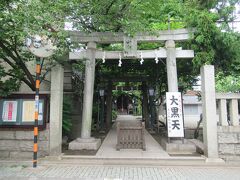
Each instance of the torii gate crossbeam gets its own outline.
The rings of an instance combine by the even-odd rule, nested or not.
[[[134,57],[123,56],[126,54],[122,51],[108,51],[96,50],[95,53],[95,58],[97,59],[101,59],[104,57],[105,59],[114,60],[119,59],[119,54],[122,58],[123,59],[140,59],[142,55],[143,60],[144,59],[154,59],[155,57],[162,58],[167,58],[167,50],[164,48],[162,48],[158,50],[144,50],[140,51],[140,50],[136,52],[136,56]],[[192,50],[181,50],[176,49],[176,58],[179,58],[190,59],[194,58],[194,51]],[[70,52],[69,55],[69,59],[72,60],[78,60],[85,59],[87,58],[86,51],[87,50],[83,50],[80,52]]]
[[[136,33],[132,38],[127,35],[123,33],[103,32],[85,33],[78,31],[70,31],[69,34],[70,38],[72,42],[82,43],[95,42],[101,44],[107,44],[123,42],[127,39],[134,39],[134,41],[141,42],[164,42],[168,40],[180,41],[184,41],[190,39],[190,34],[189,30],[185,29],[180,29],[176,30],[173,30],[159,31],[148,33]]]

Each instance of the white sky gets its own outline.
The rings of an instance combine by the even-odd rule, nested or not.
[[[234,13],[234,14],[236,17],[235,21],[239,21],[232,24],[235,31],[240,32],[240,3],[236,5],[236,9]]]

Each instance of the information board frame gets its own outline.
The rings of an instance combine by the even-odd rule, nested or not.
[[[22,117],[24,112],[23,107],[24,102],[34,102],[34,94],[14,94],[7,97],[0,97],[0,129],[6,129],[11,128],[9,129],[15,128],[13,129],[18,129],[23,130],[21,129],[31,130],[34,126],[34,120],[32,121],[24,121]],[[17,101],[18,106],[17,107],[17,117],[16,122],[4,122],[3,119],[3,103],[7,101]],[[42,114],[41,112],[39,117],[43,120],[40,120],[39,123],[39,130],[43,130],[46,129],[46,125],[48,121],[49,123],[49,94],[40,94],[40,98],[39,99],[42,104]]]

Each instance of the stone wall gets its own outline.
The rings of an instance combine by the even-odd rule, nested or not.
[[[218,126],[218,147],[219,157],[224,159],[225,160],[240,160],[240,126]]]
[[[7,130],[1,129],[0,132],[0,158],[9,158],[14,159],[21,158],[32,159],[33,153],[33,130],[13,130],[15,129]],[[39,132],[38,145],[38,157],[49,155],[49,128]]]

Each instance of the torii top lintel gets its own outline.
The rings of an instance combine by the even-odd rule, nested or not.
[[[84,43],[93,42],[104,44],[113,43],[124,42],[126,38],[131,38],[126,35],[127,34],[121,33],[105,32],[101,32],[85,33],[78,31],[70,31],[69,34],[72,42]],[[132,37],[135,41],[140,42],[163,42],[169,40],[179,41],[183,41],[189,39],[190,39],[190,31],[186,29],[178,29],[176,30],[172,30],[160,31],[148,33],[136,33],[134,37]]]

